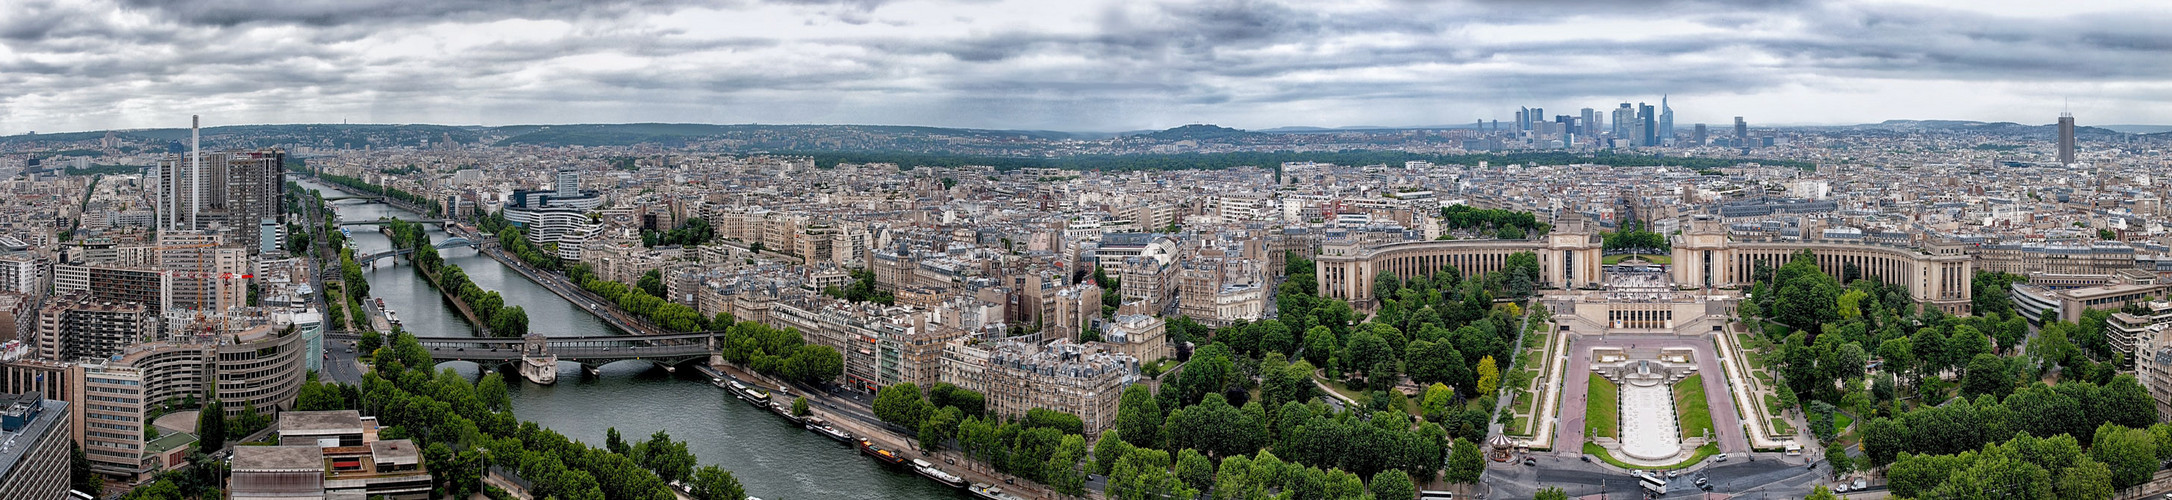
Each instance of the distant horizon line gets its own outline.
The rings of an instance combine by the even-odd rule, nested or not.
[[[413,122],[337,122],[244,123],[204,126],[206,130],[231,127],[266,126],[424,126],[492,128],[617,125],[691,125],[714,126],[885,127],[921,128],[1008,132],[1041,132],[1083,135],[1120,135],[1157,132],[1195,125],[1206,125],[1250,132],[1267,132],[1398,130],[1432,129],[1437,130],[1469,129],[1480,128],[1476,123],[1413,125],[1350,125],[1340,126],[1284,125],[1262,128],[1243,128],[1204,122],[1195,122],[1161,128],[1144,128],[1116,131],[1094,130],[1072,130],[866,123],[773,123],[751,122],[726,123],[644,121],[620,122],[527,123],[498,125]],[[1799,122],[1760,124],[1752,121],[1752,128],[1796,128],[1864,126],[1896,121],[1919,122],[2010,123],[2026,126],[2055,126],[2056,122],[2032,124],[2009,121],[1992,121],[1957,119],[1917,119],[1898,118],[1875,122],[1841,123],[1805,123]],[[129,132],[175,130],[189,130],[188,126],[166,127],[114,128],[52,132],[38,132],[34,130],[0,136],[11,137],[109,132]],[[2135,124],[2123,123],[2098,125],[2080,124],[2081,128],[2157,128],[2172,132],[2172,124]],[[1704,122],[1677,122],[1677,129],[1687,129]],[[1731,128],[1733,123],[1716,123],[1719,128]],[[1489,125],[1497,120],[1487,119]]]

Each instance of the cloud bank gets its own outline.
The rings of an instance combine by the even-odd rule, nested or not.
[[[2149,2],[2008,2],[1798,1],[1364,0],[1344,2],[1244,0],[899,0],[791,1],[197,0],[16,0],[0,4],[0,133],[178,126],[194,113],[215,124],[331,122],[485,124],[661,121],[716,123],[855,123],[1085,131],[1132,130],[1205,122],[1241,127],[1459,124],[1478,119],[1508,119],[1517,106],[1544,107],[1553,115],[1670,97],[1681,123],[1726,123],[1739,114],[1756,123],[1856,123],[1908,117],[2047,123],[2064,108],[2093,123],[2163,123],[2172,106],[2171,12]]]

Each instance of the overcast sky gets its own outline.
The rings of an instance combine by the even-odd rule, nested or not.
[[[1549,116],[1670,96],[1679,124],[1728,122],[1742,114],[1753,124],[1839,124],[1901,119],[1952,119],[2048,123],[2067,108],[2084,124],[2172,124],[2172,7],[2160,1],[1996,0],[1851,1],[1483,0],[1470,1],[982,0],[587,1],[583,0],[0,0],[0,134],[184,126],[193,112],[210,125],[266,123],[406,123],[485,124],[637,122],[882,124],[1115,132],[1204,122],[1239,127],[1461,124],[1477,119],[1511,120],[1517,106],[1545,107]]]

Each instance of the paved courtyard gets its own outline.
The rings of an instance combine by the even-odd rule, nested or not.
[[[1565,385],[1553,449],[1557,455],[1580,456],[1586,425],[1584,418],[1589,377],[1585,374],[1591,373],[1591,349],[1599,347],[1636,348],[1641,349],[1652,348],[1683,347],[1695,349],[1699,373],[1719,374],[1721,369],[1710,340],[1704,337],[1653,336],[1646,337],[1612,336],[1605,338],[1582,337],[1573,341],[1568,352],[1569,365],[1564,379]],[[1751,449],[1723,376],[1707,376],[1702,379],[1715,433],[1721,453],[1746,453]]]
[[[1631,457],[1647,460],[1662,460],[1670,458],[1680,453],[1680,442],[1670,390],[1663,384],[1644,386],[1631,383],[1621,385],[1620,419],[1621,450]]]

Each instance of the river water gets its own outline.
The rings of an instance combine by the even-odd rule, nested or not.
[[[693,369],[670,374],[646,362],[632,361],[605,365],[598,376],[587,376],[576,363],[561,363],[559,383],[548,387],[527,383],[515,373],[506,372],[516,416],[600,447],[608,428],[614,427],[631,442],[662,429],[675,439],[685,441],[702,465],[718,465],[733,472],[750,495],[766,499],[935,499],[968,498],[960,491],[942,486],[904,470],[887,468],[857,454],[856,450],[810,432],[735,399]],[[530,331],[549,336],[584,336],[618,334],[603,321],[476,250],[462,247],[440,250],[448,262],[460,266],[478,287],[499,292],[508,304],[522,306],[530,319]],[[472,336],[475,331],[408,264],[387,259],[364,272],[372,293],[399,315],[405,329],[419,336]],[[348,221],[374,220],[382,216],[416,218],[416,214],[387,205],[354,201],[332,201],[334,211]],[[351,227],[357,254],[389,250],[390,240],[370,226]],[[304,179],[298,183],[332,197],[340,188]],[[476,377],[478,366],[464,361],[440,365]],[[435,242],[448,237],[439,227],[428,232]]]

